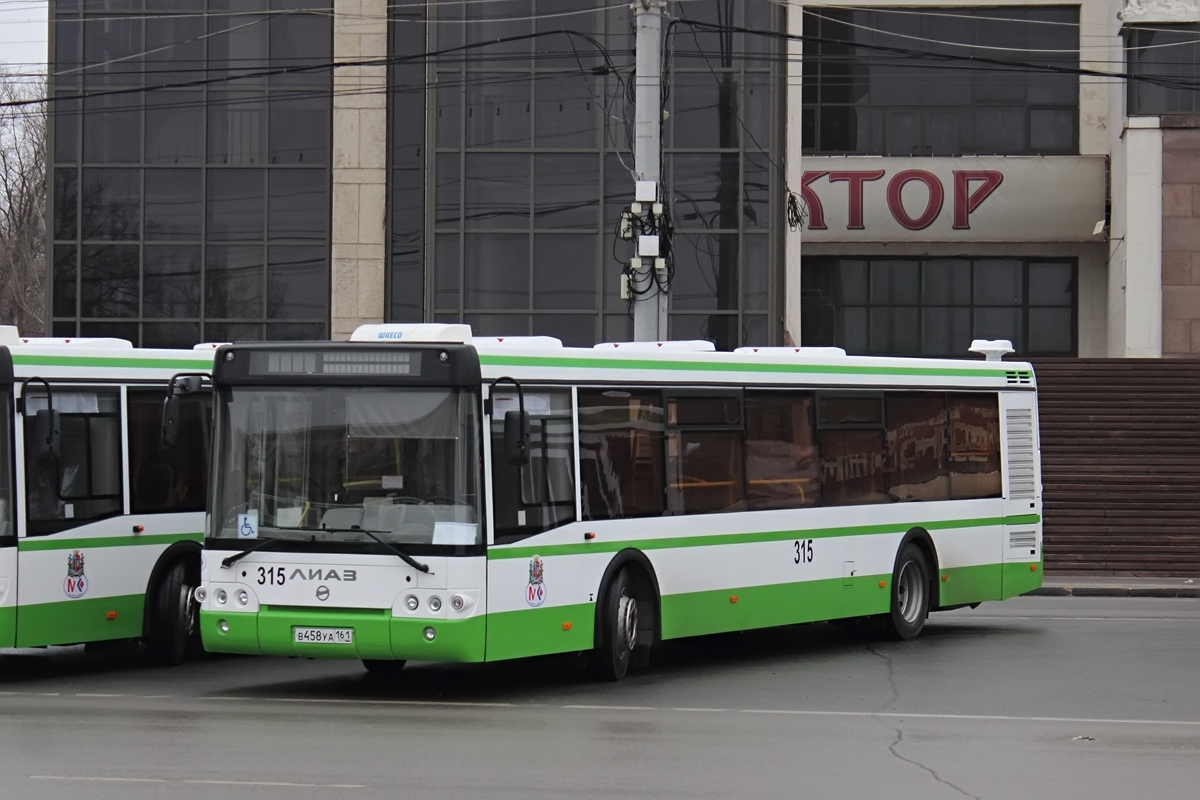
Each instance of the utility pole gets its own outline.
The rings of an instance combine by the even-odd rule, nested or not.
[[[665,0],[633,0],[636,24],[635,125],[635,169],[637,180],[632,216],[647,222],[663,215],[662,199],[666,195],[661,185],[662,69],[662,23]],[[648,232],[644,224],[637,227],[635,259],[631,277],[634,301],[634,340],[639,341],[659,341],[667,339],[667,311],[666,276],[663,259],[659,256],[661,246],[670,246]]]

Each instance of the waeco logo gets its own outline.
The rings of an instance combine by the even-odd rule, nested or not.
[[[394,339],[398,340],[403,338],[403,332],[391,331],[381,331],[378,335],[378,339]]]
[[[288,576],[288,580],[313,581],[330,581],[353,582],[357,580],[356,570],[348,569],[339,571],[334,569],[312,568],[306,572],[300,568],[296,568]]]

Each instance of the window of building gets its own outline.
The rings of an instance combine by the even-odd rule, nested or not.
[[[576,345],[633,338],[628,303],[620,298],[620,264],[632,251],[615,233],[622,209],[632,200],[631,126],[634,110],[624,92],[632,70],[633,31],[627,9],[609,9],[605,0],[539,0],[533,14],[528,0],[493,0],[489,2],[441,2],[418,9],[400,3],[393,12],[390,88],[390,318],[399,321],[423,319],[469,323],[481,334],[546,334]],[[781,333],[771,313],[783,242],[771,219],[781,219],[781,150],[770,102],[781,67],[771,56],[781,45],[770,37],[695,32],[682,23],[672,28],[663,181],[673,202],[675,265],[669,322],[671,338],[709,339],[722,348],[777,341]],[[769,4],[717,0],[679,6],[680,17],[766,30],[781,30],[782,12]],[[432,65],[400,60],[405,55],[563,28],[561,13],[590,9],[597,13],[572,13],[567,26],[593,37],[607,50],[608,59],[585,39],[560,35],[512,41],[439,57]]]
[[[748,506],[750,510],[797,508],[820,505],[820,464],[817,457],[812,395],[787,392],[755,393],[747,392],[744,401],[746,425],[746,465]]]
[[[164,390],[130,389],[127,393],[128,413],[131,513],[199,512],[205,510],[207,500],[208,456],[211,432],[212,394],[194,395],[180,399],[177,441],[174,446],[164,446],[161,440],[163,404],[166,396]]]
[[[1196,89],[1200,75],[1200,23],[1157,25],[1151,27],[1130,26],[1125,32],[1129,69],[1132,79],[1128,80],[1128,115],[1194,114],[1200,112],[1200,89]]]
[[[1067,259],[1015,259],[993,258],[930,259],[813,257],[802,261],[802,341],[807,345],[835,345],[855,354],[966,357],[973,338],[1009,339],[1020,356],[1074,356],[1077,351],[1076,320],[1076,261]]]
[[[283,67],[303,67],[329,63],[332,52],[332,1],[325,0],[198,0],[184,4],[156,3],[152,12],[142,12],[140,3],[52,3],[52,96],[167,84],[179,87],[54,103],[51,121],[53,191],[49,202],[55,243],[50,285],[53,335],[119,336],[145,346],[186,347],[203,340],[326,338],[329,320],[329,188],[332,70],[318,69],[222,82],[223,78]],[[209,85],[182,85],[205,78],[218,79]]]
[[[804,153],[927,156],[1078,153],[1078,77],[1074,74],[984,64],[967,60],[948,60],[945,56],[999,55],[1014,62],[1072,68],[1078,67],[1079,6],[1024,6],[1001,8],[906,9],[894,8],[867,10],[805,8],[802,133]]]
[[[580,389],[578,393],[579,441],[583,518],[587,520],[625,518],[662,515],[665,511],[664,449],[665,417],[661,392],[611,389]]]
[[[496,542],[505,543],[560,526],[576,519],[575,490],[575,459],[571,391],[527,388],[524,393],[525,408],[530,417],[529,463],[522,465],[509,464],[504,457],[504,422],[505,412],[519,410],[517,394],[500,391],[493,395],[492,445],[493,512]]]
[[[52,407],[60,416],[60,453],[56,459],[39,453],[37,430],[38,426],[37,411],[50,408],[45,395],[30,394],[26,399],[24,417],[27,511],[30,536],[44,535],[66,530],[92,521],[123,513],[122,486],[121,423],[118,392],[114,389],[89,390],[60,390],[53,391]]]

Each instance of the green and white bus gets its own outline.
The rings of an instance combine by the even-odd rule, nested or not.
[[[201,590],[201,634],[207,651],[360,659],[372,670],[393,671],[406,661],[479,662],[588,650],[597,676],[616,680],[661,640],[822,620],[873,619],[902,639],[918,635],[929,612],[1006,598],[1033,590],[1041,581],[1040,485],[1035,384],[1030,365],[998,361],[850,357],[832,348],[750,348],[715,353],[708,342],[609,344],[582,350],[545,337],[473,338],[468,325],[365,325],[346,343],[236,344],[219,349],[213,373],[216,411],[212,501]]]
[[[199,579],[211,433],[211,391],[199,389],[211,372],[213,352],[136,349],[121,339],[21,339],[14,328],[0,326],[0,409],[6,422],[0,426],[0,649],[37,647],[142,638],[155,662],[178,663],[198,641],[194,589]],[[163,445],[164,403],[173,382],[191,394],[172,401],[175,447]]]

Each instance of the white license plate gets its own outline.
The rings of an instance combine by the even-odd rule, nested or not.
[[[331,628],[293,627],[294,643],[319,644],[341,644],[348,645],[353,644],[354,629]]]

